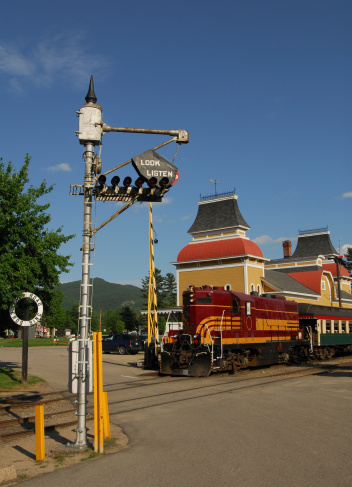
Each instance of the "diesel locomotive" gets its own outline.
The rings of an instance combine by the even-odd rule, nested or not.
[[[280,363],[295,362],[314,356],[320,358],[332,356],[337,347],[346,349],[352,344],[352,310],[337,308],[328,308],[335,311],[335,315],[330,315],[330,320],[326,320],[321,313],[322,307],[305,307],[274,294],[265,294],[260,296],[254,292],[248,295],[218,287],[207,286],[199,287],[191,286],[183,294],[183,331],[170,331],[167,343],[164,343],[161,354],[160,373],[177,376],[207,376],[211,373],[222,371],[234,371],[245,368]],[[329,322],[333,327],[330,340],[326,338]],[[338,330],[335,334],[334,324],[339,311],[341,314],[338,321]]]

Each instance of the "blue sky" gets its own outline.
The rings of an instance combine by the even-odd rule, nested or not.
[[[83,198],[69,195],[69,184],[82,184],[84,175],[83,150],[74,132],[79,128],[76,112],[85,102],[90,75],[94,74],[95,92],[103,111],[103,120],[107,125],[163,129],[187,129],[190,135],[190,143],[181,147],[175,161],[181,177],[161,204],[153,204],[154,226],[159,242],[155,247],[155,263],[162,273],[173,272],[177,253],[192,239],[187,232],[196,217],[199,196],[215,193],[210,179],[218,179],[218,193],[236,189],[240,211],[252,229],[246,234],[260,246],[266,258],[282,258],[281,240],[292,239],[294,249],[298,231],[328,226],[335,249],[352,246],[350,218],[352,197],[351,168],[351,105],[352,3],[348,0],[235,0],[141,1],[70,1],[18,0],[1,6],[0,59],[1,111],[0,126],[0,156],[20,169],[26,153],[31,155],[30,181],[37,186],[44,179],[55,186],[49,197],[52,229],[63,227],[64,234],[77,236],[60,250],[75,263],[70,273],[62,275],[62,283],[80,279],[83,212]],[[94,275],[110,282],[139,284],[148,271],[148,207],[138,203],[97,233]],[[166,140],[164,136],[108,133],[104,135],[102,150],[103,170],[107,170]],[[117,210],[116,204],[97,202],[96,221],[99,225]],[[172,161],[177,145],[171,144],[159,153]],[[118,172],[119,177],[136,174],[130,164]]]

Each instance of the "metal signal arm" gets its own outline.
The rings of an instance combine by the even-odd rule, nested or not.
[[[90,237],[93,237],[99,230],[105,226],[114,219],[131,206],[137,201],[136,197],[128,202],[121,208],[109,218],[99,226],[91,231],[90,233]]]
[[[103,134],[109,132],[120,132],[133,133],[156,134],[167,135],[171,136],[176,137],[176,141],[179,143],[189,143],[189,135],[188,131],[182,129],[170,130],[146,129],[138,128],[116,127],[112,127],[102,122],[102,128]]]

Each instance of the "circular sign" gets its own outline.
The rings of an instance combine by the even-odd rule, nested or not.
[[[17,325],[22,326],[31,326],[35,324],[41,319],[43,312],[43,305],[39,297],[38,298],[35,294],[28,292],[24,292],[22,297],[18,299],[15,303],[13,303],[9,310],[12,319]],[[15,310],[16,303],[22,299],[24,298],[29,298],[33,300],[37,305],[37,312],[34,318],[29,321],[24,321],[17,317]]]

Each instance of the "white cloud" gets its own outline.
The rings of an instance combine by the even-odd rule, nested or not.
[[[261,245],[273,245],[282,244],[282,242],[288,240],[292,242],[296,242],[297,241],[297,237],[280,237],[276,239],[272,239],[269,235],[262,235],[264,236],[257,237],[253,239],[253,242],[260,246]]]
[[[48,167],[48,170],[53,171],[57,171],[68,172],[72,171],[71,167],[66,163],[62,163],[60,164],[56,164],[58,165]]]
[[[174,199],[174,198],[164,196],[162,199],[162,203],[165,204],[169,204],[173,203]]]
[[[0,46],[0,72],[9,76],[9,86],[14,90],[19,91],[23,91],[23,87],[29,82],[34,85],[39,86],[48,86],[59,79],[64,81],[68,84],[72,83],[81,87],[82,83],[86,83],[92,73],[99,71],[101,76],[109,64],[103,55],[96,53],[86,52],[83,35],[77,34],[69,36],[66,34],[60,34],[43,40],[30,48],[19,48],[2,43]]]
[[[185,216],[181,217],[181,221],[187,220],[193,217],[193,215],[187,215],[189,216]]]
[[[352,198],[352,192],[346,192],[342,194],[342,198],[344,199],[345,198]]]
[[[347,254],[348,248],[352,248],[352,244],[345,244],[341,246],[340,251],[340,255],[343,256]]]
[[[35,71],[35,64],[30,60],[25,58],[21,53],[17,52],[14,48],[10,47],[0,46],[0,70],[13,76],[32,76]]]

